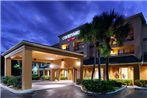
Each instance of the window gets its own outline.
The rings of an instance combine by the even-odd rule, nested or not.
[[[67,44],[63,44],[61,47],[62,49],[67,50],[69,45]]]
[[[119,49],[118,52],[118,54],[123,54],[124,53],[124,49]]]
[[[74,42],[74,50],[79,50],[84,48],[84,43],[80,41],[76,41],[78,42]]]
[[[134,32],[133,27],[130,32],[129,32],[127,37],[126,40],[127,41],[135,40],[134,39]]]

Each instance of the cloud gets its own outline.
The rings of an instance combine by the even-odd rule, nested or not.
[[[129,16],[135,14],[139,12],[143,12],[144,16],[147,17],[147,11],[146,13],[147,6],[147,2],[143,1],[137,2],[127,2],[129,1],[124,2],[120,1],[114,2],[91,1],[80,1],[76,2],[72,1],[68,2],[62,2],[58,1],[54,2],[48,1],[34,1],[30,2],[24,1],[26,2],[20,2],[8,1],[6,2],[2,1],[1,6],[1,14],[2,12],[1,19],[1,27],[2,31],[1,33],[2,45],[1,52],[3,52],[10,48],[10,47],[14,45],[22,40],[28,40],[33,42],[37,42],[42,44],[51,45],[58,42],[58,38],[57,36],[74,28],[80,25],[91,21],[93,17],[94,16],[103,12],[104,11],[109,11],[113,9],[117,12],[124,15]]]

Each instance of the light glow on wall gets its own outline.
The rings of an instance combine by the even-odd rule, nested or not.
[[[110,54],[113,55],[117,55],[117,52],[115,50],[111,50]]]
[[[65,65],[65,61],[63,59],[61,62],[61,68],[62,68],[66,67],[63,65]]]
[[[77,66],[80,66],[81,64],[80,60],[79,62],[78,60],[76,63]]]
[[[60,47],[63,49],[67,49],[68,45],[69,44],[65,44]]]
[[[52,64],[50,64],[50,68],[54,68],[54,65]]]

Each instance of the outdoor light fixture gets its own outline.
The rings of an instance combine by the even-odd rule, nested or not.
[[[50,64],[50,68],[53,68],[55,66],[52,64]]]
[[[56,60],[54,58],[48,57],[50,58],[46,58],[49,60]]]
[[[79,61],[77,61],[76,64],[78,66],[80,66],[81,62]]]

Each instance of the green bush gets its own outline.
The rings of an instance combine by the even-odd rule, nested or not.
[[[40,79],[39,75],[32,75],[32,80],[39,80]]]
[[[117,79],[114,81],[116,81],[124,85],[131,86],[129,85],[133,85],[133,84],[132,80],[122,79]]]
[[[147,87],[147,80],[135,80],[134,84],[135,82],[135,85],[143,87]]]
[[[63,80],[67,80],[67,77],[63,76],[59,79]]]
[[[40,79],[45,80],[50,80],[50,77],[46,75],[44,75],[40,77],[42,78]]]
[[[12,77],[8,79],[7,83],[8,87],[10,85],[15,85],[17,81],[18,80],[14,77]]]
[[[8,80],[12,77],[8,76],[4,76],[3,78],[2,76],[2,83],[7,84]]]
[[[10,77],[6,76],[7,77],[3,77],[2,82],[7,85],[10,86],[11,85],[17,88],[21,88],[22,82],[21,81],[21,77],[19,76],[13,77],[15,76]]]
[[[85,89],[88,91],[96,92],[107,93],[105,92],[110,92],[115,90],[115,87],[121,87],[122,85],[122,84],[116,81],[112,80],[107,81],[103,80],[102,81],[96,80],[91,81],[93,80],[83,80],[82,85],[84,88]]]

